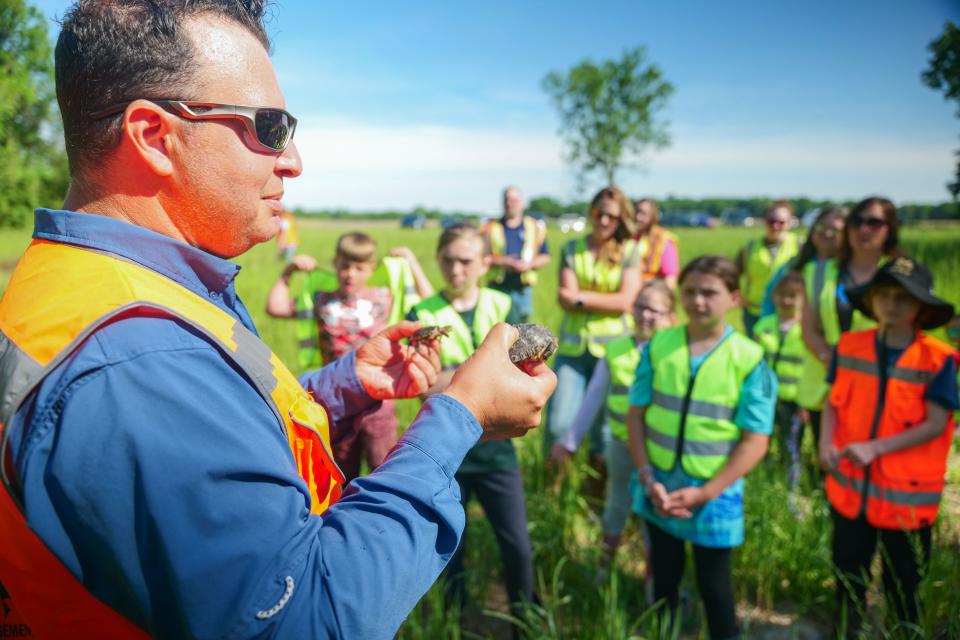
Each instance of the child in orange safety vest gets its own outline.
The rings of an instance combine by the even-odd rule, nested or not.
[[[860,630],[872,560],[878,543],[882,548],[883,580],[889,606],[901,631],[914,628],[918,621],[917,587],[931,554],[931,531],[938,512],[952,434],[953,411],[959,408],[955,349],[922,332],[945,325],[953,315],[953,305],[933,295],[930,270],[910,258],[900,257],[884,265],[867,284],[848,290],[849,301],[858,310],[877,321],[877,328],[843,334],[838,342],[828,377],[832,387],[821,419],[820,460],[826,472],[826,492],[834,521],[832,559],[838,573],[836,627],[839,637],[856,637]]]

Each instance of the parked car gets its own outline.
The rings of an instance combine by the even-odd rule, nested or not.
[[[426,221],[426,216],[419,214],[408,214],[401,219],[401,228],[406,228],[419,230],[424,228]]]
[[[721,223],[728,226],[736,226],[753,227],[757,221],[755,217],[750,214],[746,209],[730,209],[722,213],[720,219]]]
[[[562,233],[580,233],[584,231],[586,227],[586,219],[584,216],[577,214],[563,214],[557,218],[557,225]]]
[[[702,211],[684,211],[682,212],[666,213],[662,215],[660,221],[661,225],[668,227],[700,227],[713,228],[717,226],[717,219]]]
[[[466,217],[458,215],[447,215],[440,220],[440,224],[442,229],[446,229],[452,226],[463,222],[467,222],[468,220]]]

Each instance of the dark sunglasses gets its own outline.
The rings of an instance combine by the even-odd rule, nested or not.
[[[219,119],[237,119],[242,121],[251,139],[261,147],[273,152],[281,152],[286,149],[295,132],[297,119],[288,112],[280,108],[261,107],[178,100],[148,100],[153,103],[172,111],[177,115],[192,120]],[[92,115],[93,120],[98,120],[124,112],[132,101],[115,105]]]
[[[847,224],[855,228],[866,228],[872,231],[875,231],[887,225],[886,219],[880,218],[862,218],[858,216],[850,216],[847,221]]]
[[[612,214],[602,211],[598,208],[591,209],[591,214],[595,219],[599,220],[604,217],[608,218],[615,221],[619,221],[621,218],[620,214]]]
[[[789,224],[789,220],[774,219],[770,218],[765,218],[766,225],[779,227],[781,226],[785,226]]]

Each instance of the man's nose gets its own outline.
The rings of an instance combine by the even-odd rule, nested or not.
[[[275,168],[275,173],[283,178],[295,178],[302,174],[302,161],[295,143],[291,141],[287,147],[277,158]]]

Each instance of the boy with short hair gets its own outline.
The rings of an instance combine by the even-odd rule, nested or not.
[[[799,476],[799,455],[802,426],[796,401],[797,386],[802,369],[802,357],[804,346],[801,333],[801,317],[804,300],[804,281],[802,275],[795,271],[788,271],[779,281],[772,292],[776,309],[775,313],[761,317],[754,328],[754,338],[763,348],[768,364],[778,378],[778,398],[775,413],[776,438],[779,444],[778,450],[781,462],[790,460],[790,483],[794,486]]]
[[[837,585],[837,632],[853,638],[859,631],[873,556],[878,543],[882,546],[883,580],[890,607],[901,623],[918,624],[917,588],[931,553],[931,533],[938,511],[952,435],[953,411],[959,408],[955,349],[922,332],[945,325],[953,315],[953,305],[932,294],[932,276],[926,266],[902,256],[882,266],[867,284],[846,291],[853,307],[877,321],[877,328],[843,334],[837,345],[827,380],[833,384],[821,420],[820,460],[827,473],[826,492],[833,516],[833,561],[839,574]]]
[[[301,321],[302,331],[298,331],[302,356],[305,352],[312,360],[316,351],[326,364],[356,350],[391,322],[394,304],[402,304],[387,286],[368,286],[378,264],[376,242],[365,232],[344,233],[338,240],[333,264],[336,287],[332,287],[331,275],[318,270],[316,260],[306,255],[295,256],[269,294],[267,312],[274,317],[295,318]],[[397,440],[397,425],[394,402],[384,401],[379,405],[353,418],[349,424],[338,424],[331,434],[332,452],[347,481],[359,476],[362,461],[365,457],[371,470],[378,467]],[[310,272],[310,276],[323,273],[323,288],[313,290],[309,281],[298,301],[290,298],[289,277],[295,271]],[[408,270],[422,273],[414,255],[407,251],[404,257],[409,264]]]

